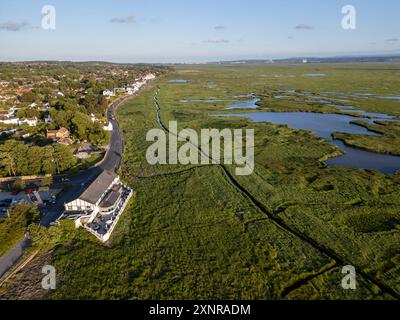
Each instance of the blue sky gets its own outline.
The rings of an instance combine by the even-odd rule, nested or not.
[[[400,53],[400,1],[396,0],[194,0],[90,0],[83,1],[68,0],[2,0],[0,14],[0,60],[4,61],[45,59],[58,60],[101,60],[119,62],[197,62],[239,59],[262,59],[301,56],[326,56],[350,54]],[[345,30],[341,29],[342,6],[352,4],[357,10],[357,30]],[[42,7],[49,4],[56,8],[56,29],[49,31],[41,29]]]

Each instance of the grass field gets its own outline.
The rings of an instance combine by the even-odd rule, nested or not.
[[[45,252],[56,246],[52,253],[52,263],[59,272],[58,289],[49,297],[55,299],[387,299],[399,298],[400,292],[400,172],[392,176],[365,170],[346,168],[327,168],[322,162],[329,157],[338,154],[338,150],[323,139],[316,138],[313,133],[267,123],[255,124],[244,118],[221,118],[208,115],[229,112],[224,109],[233,102],[189,103],[177,102],[183,99],[205,99],[238,100],[229,97],[254,93],[260,97],[260,110],[284,111],[339,112],[337,108],[315,103],[302,103],[297,95],[282,99],[273,99],[274,95],[292,89],[317,95],[334,90],[336,99],[356,93],[373,93],[376,97],[398,93],[400,67],[387,65],[308,65],[303,66],[185,66],[152,84],[138,97],[121,105],[117,116],[123,130],[126,149],[120,174],[123,180],[135,190],[135,196],[120,221],[109,244],[103,246],[82,230],[74,231],[67,225],[39,231],[36,243]],[[255,128],[256,169],[251,176],[234,176],[234,166],[225,166],[242,190],[233,187],[221,166],[148,165],[145,156],[149,143],[145,140],[147,131],[158,127],[153,99],[158,85],[160,89],[159,97],[162,121],[178,120],[179,128]],[[397,127],[388,124],[382,137],[343,137],[355,144],[379,152],[389,152],[390,144],[381,142],[389,136],[393,146],[400,140]],[[386,99],[362,99],[352,97],[350,102],[358,109],[398,116],[400,102]],[[343,263],[353,265],[358,273],[358,290],[347,291],[341,288]],[[309,73],[325,73],[326,77],[303,77]],[[168,83],[173,79],[188,79],[186,84]]]

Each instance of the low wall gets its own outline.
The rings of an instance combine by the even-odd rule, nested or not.
[[[27,181],[41,179],[46,178],[50,178],[53,176],[50,174],[46,175],[39,175],[26,176],[10,177],[0,178],[0,183],[13,182],[19,179],[23,181]]]
[[[32,241],[28,238],[26,236],[23,240],[19,241],[16,245],[3,255],[0,258],[0,277],[2,277],[9,269],[13,267],[16,262],[21,258],[25,249],[30,246],[31,242]]]

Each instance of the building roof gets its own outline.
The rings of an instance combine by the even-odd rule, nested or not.
[[[60,138],[57,142],[57,143],[65,145],[72,145],[74,143],[72,139],[68,138]]]
[[[62,134],[66,133],[69,133],[69,130],[63,127],[58,130],[59,133],[64,133]]]
[[[28,131],[24,130],[20,130],[16,131],[16,134],[20,136],[28,135],[30,133]]]
[[[96,204],[101,198],[104,193],[111,185],[117,177],[118,177],[116,173],[109,171],[104,171],[86,190],[79,198],[81,200],[92,204]]]
[[[110,190],[109,190],[107,194],[105,195],[100,204],[100,208],[108,208],[112,206],[117,202],[121,195],[120,188],[121,187],[114,187]]]

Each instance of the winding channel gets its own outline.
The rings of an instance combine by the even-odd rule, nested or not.
[[[242,117],[249,118],[255,123],[267,122],[282,125],[289,125],[291,128],[312,131],[318,137],[327,139],[329,143],[335,145],[343,152],[342,156],[331,158],[324,162],[326,165],[332,167],[347,167],[373,170],[388,174],[395,174],[400,168],[400,157],[396,156],[373,152],[347,145],[340,140],[333,139],[332,132],[340,132],[358,135],[379,136],[383,135],[372,131],[364,127],[353,123],[355,119],[362,120],[371,123],[375,121],[397,121],[395,118],[385,114],[380,114],[356,110],[340,110],[346,112],[352,112],[373,118],[356,118],[350,114],[331,114],[299,112],[268,112],[260,111],[249,113],[217,114],[211,116],[226,117]],[[226,110],[239,109],[258,109],[257,103],[259,99],[254,98],[251,100],[229,106]]]
[[[259,210],[265,214],[267,218],[271,221],[280,229],[294,236],[303,242],[306,243],[335,262],[337,267],[342,266],[351,265],[355,266],[358,274],[380,288],[381,291],[390,295],[399,300],[400,300],[400,294],[392,288],[382,282],[363,270],[355,264],[350,261],[347,261],[332,249],[321,244],[306,235],[286,224],[280,217],[275,215],[271,212],[245,188],[241,185],[224,165],[220,164],[218,166],[222,169],[230,184],[246,198],[250,200]],[[308,276],[295,282],[283,290],[282,295],[284,297],[292,291],[300,287],[323,273],[321,271],[312,276]],[[161,105],[158,99],[158,96],[161,89],[158,86],[154,98],[155,106],[157,111],[156,120],[161,129],[165,130],[169,134],[171,133],[162,121],[161,114]],[[200,153],[204,154],[202,150],[198,146],[194,146],[199,150]],[[328,271],[336,266],[332,266],[327,269],[324,272]]]

